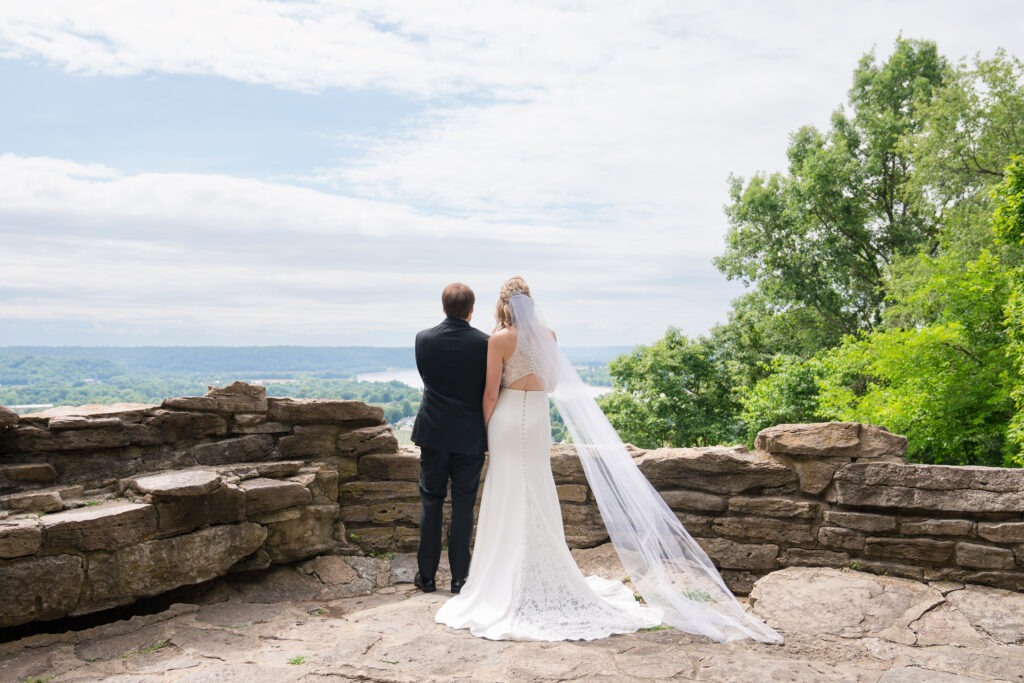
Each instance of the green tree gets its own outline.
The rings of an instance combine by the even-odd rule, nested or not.
[[[999,50],[988,60],[977,58],[970,64],[963,60],[931,99],[917,104],[923,124],[918,131],[905,137],[901,144],[902,151],[913,161],[914,172],[908,187],[908,193],[921,210],[937,216],[943,252],[965,251],[969,259],[993,243],[989,220],[992,213],[992,189],[1002,181],[1005,169],[1014,154],[1024,154],[1024,62]]]
[[[736,418],[739,408],[728,371],[712,344],[706,338],[690,339],[674,328],[670,328],[664,338],[649,346],[640,346],[631,353],[621,356],[609,365],[614,390],[600,399],[599,403],[623,440],[645,448],[665,446],[688,446],[735,442],[740,435],[740,426]]]
[[[899,146],[900,139],[918,132],[922,124],[916,113],[948,73],[947,61],[939,55],[933,42],[899,39],[894,53],[884,64],[878,64],[873,53],[866,54],[855,71],[849,100],[852,116],[841,108],[833,113],[830,130],[823,132],[807,125],[793,134],[788,150],[789,173],[757,174],[747,183],[737,177],[730,177],[730,204],[725,208],[731,227],[726,237],[726,252],[715,260],[716,266],[730,278],[755,285],[763,297],[780,308],[809,307],[837,332],[849,334],[872,327],[880,321],[885,269],[898,255],[913,253],[935,236],[934,220],[906,200],[905,188],[912,172],[910,156]]]
[[[743,391],[741,399],[742,407],[741,419],[745,427],[745,441],[752,445],[758,431],[764,428],[780,424],[823,421],[827,419],[820,407],[818,397],[820,380],[824,369],[820,358],[803,359],[792,356],[778,356],[773,359],[770,374]]]
[[[995,231],[1000,240],[1014,245],[1024,245],[1024,159],[1018,157],[1007,168],[1004,180],[994,193],[996,202],[995,221]],[[1017,264],[1009,273],[1011,291],[1005,309],[1005,322],[1008,340],[1007,353],[1019,374],[1024,376],[1024,265]],[[1017,465],[1024,465],[1024,382],[1018,382],[1013,391],[1016,411],[1010,422],[1009,437],[1014,447],[1013,460]]]
[[[856,338],[851,337],[823,358],[824,371],[819,379],[819,411],[828,418],[881,424],[908,437],[908,457],[923,462],[990,465],[1008,464],[1007,425],[1014,409],[1010,395],[1019,380],[1007,353],[1002,314],[1010,293],[1009,271],[987,250],[965,266],[956,258],[921,258],[923,268],[931,274],[911,296],[897,303],[887,315],[904,320],[931,319],[930,324],[880,328]]]

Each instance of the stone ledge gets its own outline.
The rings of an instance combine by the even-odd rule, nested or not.
[[[841,456],[862,459],[901,458],[907,450],[907,437],[891,433],[882,427],[853,422],[827,422],[803,424],[784,424],[767,428],[758,433],[755,443],[757,449],[768,453],[810,457],[830,457]]]
[[[56,513],[42,518],[43,537],[42,552],[50,554],[66,551],[79,553],[100,550],[113,550],[137,543],[156,531],[157,525],[155,510],[152,505],[128,502],[118,502],[109,504],[87,507]]]

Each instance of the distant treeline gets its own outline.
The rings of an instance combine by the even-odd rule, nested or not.
[[[97,371],[102,371],[103,360],[126,370],[142,371],[165,375],[172,374],[234,373],[269,378],[285,378],[306,375],[327,378],[349,378],[356,374],[415,367],[414,348],[409,347],[338,346],[334,347],[282,346],[194,346],[100,347],[66,346],[0,346],[0,354],[55,357],[96,363]],[[566,354],[574,364],[606,366],[609,361],[633,349],[629,346],[608,346],[604,347],[565,347]],[[0,384],[15,383],[6,381],[0,376]]]
[[[398,382],[360,382],[356,374],[416,366],[412,348],[356,347],[7,347],[0,350],[0,405],[50,404],[63,405],[128,402],[158,403],[167,397],[204,394],[210,385],[222,385],[237,380],[285,380],[266,382],[268,395],[357,400],[382,407],[391,424],[417,413],[422,391]],[[629,347],[569,349],[586,382],[596,385],[609,385],[608,361]]]

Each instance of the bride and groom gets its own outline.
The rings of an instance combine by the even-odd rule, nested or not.
[[[709,559],[642,474],[558,345],[555,334],[539,313],[525,280],[515,276],[502,285],[495,312],[496,326],[491,337],[470,326],[475,300],[472,290],[459,282],[448,286],[441,295],[445,321],[416,335],[416,363],[424,384],[424,394],[411,438],[421,447],[420,486],[422,505],[416,586],[427,593],[436,590],[435,576],[440,559],[443,503],[451,480],[451,518],[448,550],[454,595],[436,613],[436,621],[493,640],[592,640],[663,624],[723,642],[747,637],[766,642],[782,641],[776,632],[743,610]],[[556,405],[571,436],[615,550],[642,602],[622,582],[583,576],[566,545],[560,507],[550,465],[551,441],[549,399]],[[474,508],[485,449],[490,453],[472,559],[470,555]]]

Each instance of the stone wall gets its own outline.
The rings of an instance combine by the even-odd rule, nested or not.
[[[906,438],[877,427],[850,422],[775,426],[759,434],[754,453],[740,447],[721,447],[643,450],[630,449],[638,466],[717,565],[733,591],[746,594],[758,577],[787,566],[849,567],[881,574],[928,580],[953,580],[1019,590],[1024,589],[1024,470],[1015,469],[908,464],[904,459]],[[354,543],[366,551],[414,551],[418,513],[416,448],[404,448],[397,454],[377,454],[361,461],[361,473],[371,476],[341,484],[342,516]],[[567,540],[573,548],[593,547],[609,540],[574,448],[558,444],[552,450],[552,466],[562,507]]]
[[[267,398],[263,387],[237,383],[202,396],[167,399],[159,406],[136,405],[86,406],[18,417],[6,409],[0,411],[0,627],[98,611],[220,576],[230,571],[259,569],[327,553],[360,552],[348,543],[340,517],[339,484],[360,477],[361,462],[377,453],[396,453],[397,444],[379,409],[358,402]]]
[[[20,417],[0,407],[0,626],[94,612],[235,571],[260,569],[324,554],[367,554],[415,551],[418,538],[418,450],[398,447],[379,410],[357,402],[266,398],[264,388],[237,383],[202,396],[168,399],[160,405],[85,406]],[[776,426],[759,434],[754,453],[740,447],[631,450],[636,463],[718,566],[732,589],[745,594],[759,576],[792,565],[844,567],[918,579],[960,581],[1024,590],[1024,471],[995,468],[912,465],[903,460],[906,438],[857,422]],[[569,545],[577,549],[606,543],[607,535],[573,447],[553,447],[552,462]]]

